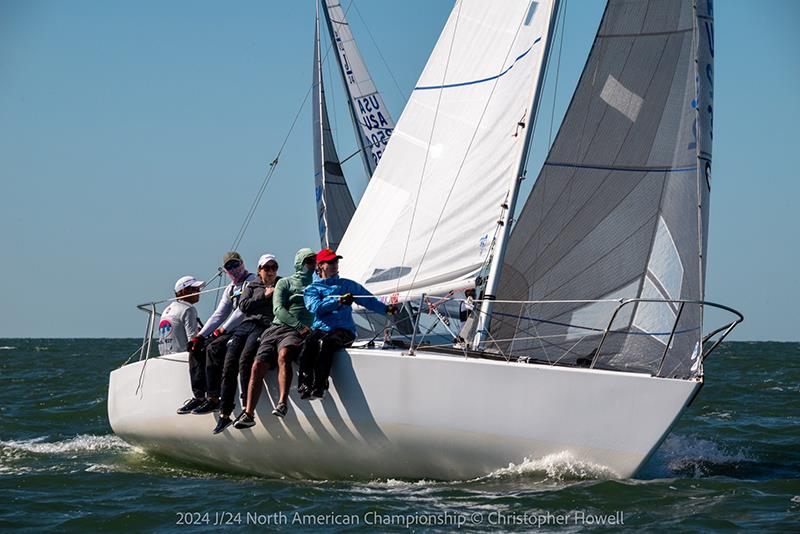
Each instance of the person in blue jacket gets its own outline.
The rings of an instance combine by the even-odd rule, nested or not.
[[[299,360],[299,380],[298,391],[303,399],[310,397],[323,398],[328,386],[328,381],[334,353],[340,349],[351,345],[357,334],[355,322],[352,317],[352,305],[355,300],[360,305],[374,312],[386,315],[395,314],[395,306],[383,304],[361,285],[354,281],[338,277],[339,261],[342,257],[329,248],[325,248],[316,253],[317,269],[313,281],[304,291],[304,300],[306,308],[315,315],[311,333],[306,339]]]

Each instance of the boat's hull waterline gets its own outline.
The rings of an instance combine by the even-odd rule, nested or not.
[[[699,380],[673,380],[638,374],[445,356],[420,351],[413,357],[396,350],[351,349],[336,356],[329,393],[323,401],[302,400],[292,391],[288,416],[281,420],[270,413],[278,393],[275,372],[268,374],[266,392],[257,404],[256,426],[242,431],[230,427],[218,435],[211,435],[218,415],[176,415],[176,409],[191,396],[186,353],[151,359],[127,365],[110,373],[108,419],[116,435],[144,450],[216,468],[268,476],[290,476],[302,478],[339,478],[472,479],[521,462],[564,452],[577,461],[605,467],[615,476],[631,478],[656,448],[703,382]]]

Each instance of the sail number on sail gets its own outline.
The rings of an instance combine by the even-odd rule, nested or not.
[[[380,100],[373,95],[369,95],[364,97],[355,99],[359,116],[359,121],[365,134],[369,141],[370,150],[374,163],[377,164],[388,142],[393,129],[390,124],[386,119],[381,108]]]

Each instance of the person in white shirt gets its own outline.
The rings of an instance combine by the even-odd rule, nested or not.
[[[178,410],[179,414],[191,413],[196,414],[211,413],[219,408],[222,373],[228,343],[237,327],[243,322],[245,315],[238,307],[239,299],[246,284],[256,279],[255,275],[247,271],[240,255],[236,252],[228,252],[223,257],[223,267],[231,282],[226,288],[215,311],[197,335],[189,341],[190,354],[189,359],[193,393],[195,397],[189,400]]]
[[[168,305],[161,314],[158,343],[160,356],[186,351],[189,341],[196,336],[199,326],[197,312],[193,304],[197,303],[200,297],[199,292],[204,283],[191,276],[182,276],[175,284],[174,289],[177,300]]]

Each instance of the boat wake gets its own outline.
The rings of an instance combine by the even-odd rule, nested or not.
[[[139,450],[113,435],[79,435],[71,439],[53,442],[46,441],[48,436],[40,437],[28,440],[10,441],[0,441],[0,458],[5,458],[7,454],[12,455],[19,453],[50,454],[58,454],[103,451],[124,451]]]
[[[138,450],[113,435],[78,435],[73,438],[61,441],[47,441],[49,435],[26,440],[0,440],[0,474],[7,475],[19,475],[44,470],[58,470],[69,469],[75,466],[73,460],[81,456],[122,451],[126,452]],[[51,459],[42,463],[42,457]],[[82,459],[77,462],[82,463]]]
[[[620,476],[608,467],[579,459],[567,451],[563,451],[535,459],[526,458],[519,464],[510,463],[508,467],[499,469],[480,479],[501,479],[535,477],[543,475],[548,479],[557,481],[595,479],[614,479]]]
[[[743,450],[732,451],[711,440],[703,439],[693,436],[686,436],[670,434],[655,454],[654,460],[661,469],[666,469],[667,473],[658,473],[658,475],[672,476],[676,475],[697,478],[718,475],[734,475],[742,464],[749,463],[755,461]]]
[[[467,483],[503,482],[526,481],[539,483],[546,482],[565,482],[579,480],[596,480],[619,479],[619,475],[609,468],[605,466],[581,460],[566,451],[534,459],[526,458],[519,464],[510,463],[507,467],[500,468],[486,475],[474,479],[440,482],[424,479],[414,481],[393,479],[379,479],[370,481],[368,486],[372,487],[376,486],[382,489],[413,489],[417,487],[426,488],[439,485],[455,485]]]

